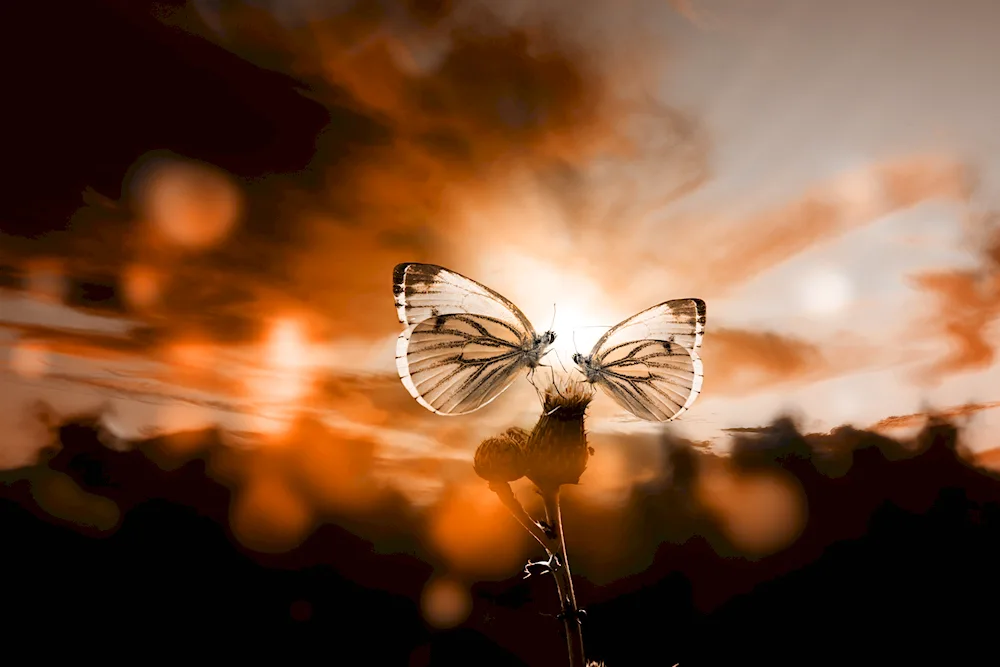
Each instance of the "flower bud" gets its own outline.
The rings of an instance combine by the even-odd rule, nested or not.
[[[520,428],[512,427],[500,435],[488,438],[481,443],[475,452],[474,461],[474,468],[477,475],[489,482],[510,482],[519,479],[525,475],[526,463],[524,452],[524,446],[528,438],[528,432]]]
[[[592,450],[587,444],[584,420],[586,411],[593,397],[593,388],[583,382],[562,387],[559,391],[551,390],[546,392],[543,401],[543,413],[532,431],[525,447],[527,462],[526,476],[541,490],[556,490],[562,484],[577,484],[585,469]]]

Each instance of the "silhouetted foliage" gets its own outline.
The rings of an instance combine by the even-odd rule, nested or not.
[[[870,432],[844,428],[827,435],[800,434],[791,422],[779,421],[768,430],[738,437],[731,462],[739,468],[792,472],[808,498],[808,523],[791,546],[768,556],[748,558],[730,543],[690,490],[709,456],[675,441],[669,443],[667,482],[636,488],[624,508],[587,506],[584,494],[569,497],[564,510],[568,533],[580,543],[575,554],[579,597],[589,602],[586,636],[589,654],[612,665],[649,664],[651,658],[681,665],[802,664],[811,655],[869,665],[868,657],[890,650],[896,661],[918,660],[929,649],[986,652],[1000,580],[994,571],[1000,555],[1000,487],[993,477],[964,463],[956,453],[956,427],[932,421],[909,446]],[[58,426],[59,447],[37,467],[4,473],[0,507],[5,560],[18,583],[5,588],[6,609],[19,610],[6,626],[14,633],[42,624],[93,637],[169,638],[173,648],[201,646],[213,654],[250,654],[266,646],[311,656],[313,651],[360,650],[372,664],[561,664],[563,647],[551,635],[559,628],[549,582],[512,572],[508,580],[473,585],[473,613],[462,627],[446,632],[428,630],[418,613],[421,590],[440,564],[424,544],[421,514],[398,495],[363,515],[331,517],[300,546],[286,553],[260,555],[238,545],[228,528],[229,489],[205,475],[205,457],[222,445],[215,430],[185,435],[205,444],[188,450],[187,460],[169,459],[160,437],[138,443],[126,452],[103,446],[95,416],[81,416]],[[123,511],[118,528],[104,533],[53,519],[35,504],[31,487],[43,474],[66,473],[85,491],[112,499]],[[612,549],[614,578],[589,545],[609,524],[625,525]],[[826,465],[833,454],[851,459],[850,467],[831,474]],[[106,654],[128,655],[127,645],[115,642]]]

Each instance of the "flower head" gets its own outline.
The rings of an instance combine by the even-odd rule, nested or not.
[[[552,381],[539,392],[543,405],[543,412],[531,433],[525,446],[527,465],[526,476],[541,489],[556,489],[563,484],[577,484],[592,451],[587,443],[584,422],[586,411],[594,396],[594,386],[565,374],[553,374]]]
[[[529,436],[528,432],[522,428],[512,427],[500,435],[485,439],[476,450],[474,458],[474,468],[477,475],[489,482],[498,483],[515,481],[524,476],[526,469],[526,459],[524,446]]]
[[[585,381],[580,374],[573,372],[563,372],[553,369],[552,374],[538,372],[535,377],[548,376],[548,382],[536,385],[540,399],[543,405],[543,412],[550,412],[555,409],[568,410],[585,410],[594,397],[595,389],[593,384]]]

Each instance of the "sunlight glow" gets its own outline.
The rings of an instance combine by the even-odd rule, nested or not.
[[[586,355],[602,334],[628,314],[615,315],[618,309],[610,307],[606,296],[600,285],[574,266],[560,266],[547,259],[529,255],[512,248],[503,251],[496,251],[483,258],[485,273],[494,271],[505,279],[505,284],[493,287],[510,299],[521,309],[540,333],[551,329],[557,334],[552,349],[554,353],[547,356],[545,362],[559,368],[559,361],[568,369],[573,369],[572,358],[576,351]]]
[[[284,401],[293,401],[302,397],[305,389],[301,372],[307,363],[306,350],[306,343],[301,325],[295,320],[283,319],[276,322],[269,337],[267,363],[272,369],[279,372],[280,376],[271,387],[271,395],[274,399]]]
[[[251,397],[262,404],[255,409],[253,430],[274,434],[282,433],[288,429],[291,420],[302,408],[301,402],[306,399],[310,391],[310,358],[309,345],[303,323],[299,320],[288,316],[274,320],[264,344],[261,373],[250,379]]]
[[[43,377],[46,373],[49,361],[49,355],[47,349],[42,344],[30,341],[17,344],[11,348],[9,362],[11,369],[21,377],[32,379]]]
[[[826,316],[834,315],[840,312],[849,304],[853,297],[853,286],[849,278],[841,271],[830,269],[818,269],[805,276],[800,285],[800,297],[803,310],[812,314]]]

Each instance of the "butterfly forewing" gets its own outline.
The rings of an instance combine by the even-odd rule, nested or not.
[[[699,352],[705,330],[706,316],[706,306],[704,300],[693,298],[686,298],[668,301],[649,308],[625,320],[608,331],[594,346],[594,353],[601,349],[607,349],[624,342],[644,340],[663,340],[677,343],[694,352]]]
[[[457,415],[474,411],[491,402],[507,389],[529,362],[527,352],[535,342],[535,331],[519,309],[501,295],[470,279],[438,266],[412,263],[398,265],[394,272],[394,289],[400,322],[408,325],[398,339],[396,359],[398,372],[404,386],[421,405],[441,415]]]
[[[701,299],[679,299],[663,303],[641,312],[609,330],[595,346],[590,357],[590,365],[596,372],[596,381],[608,395],[624,408],[641,419],[663,422],[675,419],[689,408],[700,393],[703,379],[703,366],[698,352],[705,329],[706,307]]]
[[[489,316],[506,323],[519,331],[525,339],[534,339],[535,332],[531,324],[517,306],[495,291],[471,279],[437,265],[417,263],[403,263],[394,268],[394,292],[398,318],[401,324],[413,325],[435,316],[463,313]]]

